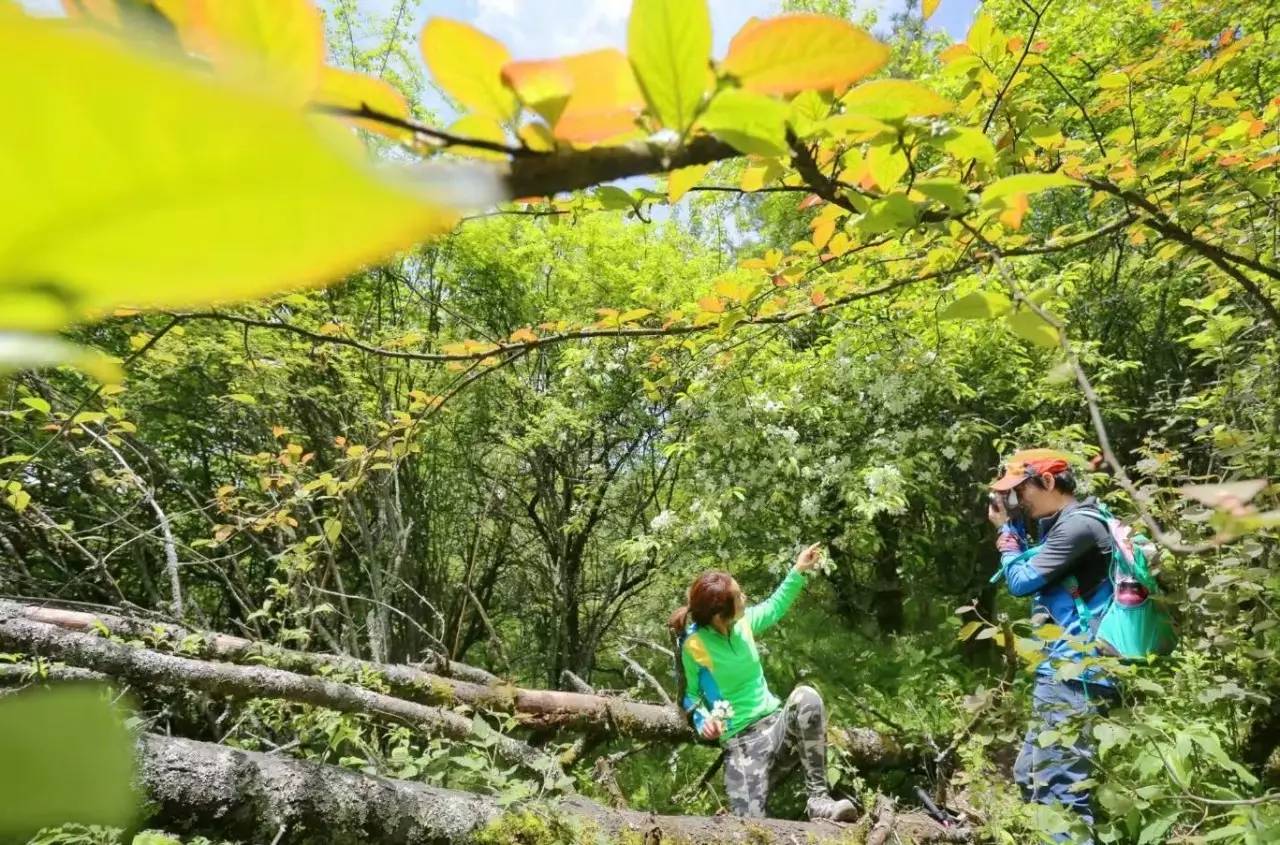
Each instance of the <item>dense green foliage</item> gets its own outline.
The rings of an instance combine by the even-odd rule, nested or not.
[[[1280,835],[1280,726],[1280,570],[1267,485],[1248,512],[1230,513],[1178,489],[1274,477],[1280,460],[1280,346],[1267,309],[1204,256],[1139,227],[1118,227],[1079,246],[971,268],[774,324],[715,317],[701,330],[576,339],[509,356],[440,362],[525,333],[688,325],[686,312],[732,313],[762,270],[782,289],[807,282],[784,274],[816,221],[803,192],[692,192],[667,215],[596,199],[536,213],[470,219],[449,235],[332,287],[232,309],[118,316],[76,331],[77,340],[121,358],[128,379],[105,389],[74,369],[21,373],[0,380],[0,485],[16,480],[0,510],[0,586],[5,594],[149,608],[197,625],[305,648],[408,663],[438,651],[530,686],[561,687],[568,671],[597,687],[653,697],[622,655],[669,681],[664,620],[698,570],[728,568],[754,597],[770,591],[801,544],[822,540],[837,565],[765,641],[767,674],[776,692],[802,680],[822,690],[838,725],[874,726],[934,755],[960,737],[946,763],[906,772],[857,772],[835,748],[832,774],[847,793],[940,788],[997,842],[1025,842],[1068,821],[1020,805],[1007,771],[1026,720],[1026,671],[1006,690],[999,618],[1027,637],[1026,606],[987,585],[995,560],[983,497],[1002,455],[1024,445],[1059,447],[1080,456],[1086,485],[1132,522],[1144,511],[1192,552],[1167,556],[1162,576],[1183,637],[1177,654],[1155,667],[1125,667],[1127,703],[1100,727],[1101,842],[1270,842]],[[1026,4],[999,0],[983,7],[1000,38],[1020,39],[993,69],[945,62],[913,16],[896,22],[891,74],[922,80],[959,102],[1008,72],[1026,40],[1044,40],[989,134],[997,148],[1073,170],[1106,138],[1106,172],[1162,167],[1140,139],[1185,136],[1179,180],[1208,188],[1173,212],[1177,223],[1230,233],[1229,244],[1275,268],[1280,217],[1274,165],[1254,170],[1185,151],[1231,132],[1246,109],[1277,155],[1280,16],[1267,4],[1163,3],[1064,4],[1033,20]],[[354,716],[280,702],[228,704],[185,694],[143,704],[148,726],[410,778],[496,792],[512,803],[536,793],[481,745],[461,747]],[[697,789],[714,751],[612,742],[589,756],[608,755],[632,807],[693,813],[719,808],[718,780]],[[1005,273],[1036,304],[1062,321],[1138,499],[1103,464],[1085,398],[1063,350],[995,320],[952,319],[947,307],[976,291],[1005,296]],[[1057,190],[1036,195],[1015,229],[1029,244],[1095,230],[1129,211],[1115,196]],[[870,289],[910,252],[940,250],[939,265],[958,259],[939,233],[914,233],[863,260],[857,247],[828,259]],[[1091,116],[1078,108],[1121,66],[1142,82],[1119,106]],[[407,67],[395,27],[365,23],[386,47],[337,59],[365,70],[381,55]],[[1247,35],[1241,58],[1205,77],[1187,70]],[[755,161],[714,164],[703,185],[738,186]],[[1178,31],[1208,45],[1144,71]],[[607,797],[586,761],[573,770],[581,789]],[[1250,274],[1263,299],[1280,297],[1274,274]],[[413,95],[420,82],[408,70],[387,75]],[[959,643],[958,630],[980,620],[978,639]],[[919,166],[933,167],[942,154],[921,147]]]

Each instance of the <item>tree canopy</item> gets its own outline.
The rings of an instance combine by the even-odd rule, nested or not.
[[[697,571],[728,568],[751,595],[765,595],[803,544],[821,540],[835,565],[763,646],[772,685],[817,685],[833,709],[832,780],[847,793],[917,805],[916,787],[963,814],[980,841],[1022,842],[1068,829],[1071,819],[1018,801],[1007,772],[1044,631],[995,587],[984,491],[1004,454],[1031,445],[1071,452],[1084,485],[1163,548],[1162,582],[1182,638],[1178,652],[1149,667],[1105,663],[1125,679],[1126,705],[1097,727],[1100,842],[1271,842],[1280,830],[1278,463],[1280,459],[1280,49],[1280,11],[1262,3],[990,0],[960,42],[922,27],[937,0],[876,23],[846,3],[800,0],[744,25],[717,56],[704,0],[633,0],[625,46],[529,60],[464,21],[432,16],[414,32],[415,3],[399,2],[382,19],[353,0],[63,0],[64,16],[40,19],[0,1],[0,75],[11,104],[0,160],[8,195],[0,228],[0,670],[5,685],[53,685],[47,710],[27,692],[0,700],[1,787],[28,809],[0,819],[0,839],[112,843],[141,818],[126,783],[136,731],[157,834],[254,840],[264,828],[183,820],[172,760],[262,784],[319,763],[328,789],[377,789],[386,814],[478,792],[466,832],[425,825],[420,835],[499,842],[575,841],[558,812],[584,795],[613,806],[688,817],[716,812],[715,755],[672,721],[665,619]],[[59,693],[54,681],[91,677],[131,696],[126,717],[104,715],[99,694]],[[634,818],[598,807],[584,815],[617,837]],[[429,84],[456,110],[452,120],[423,105]],[[295,836],[346,820],[277,821]],[[101,746],[82,782],[55,784]],[[686,819],[667,834],[721,837]],[[293,806],[264,787],[258,807]]]

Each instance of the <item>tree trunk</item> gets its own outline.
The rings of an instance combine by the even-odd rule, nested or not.
[[[904,592],[899,569],[899,543],[901,527],[900,521],[888,514],[880,514],[873,520],[881,545],[875,566],[876,575],[875,592],[875,615],[880,633],[896,634],[902,631],[905,623]]]
[[[189,740],[148,734],[139,741],[140,784],[150,800],[148,824],[176,833],[292,845],[345,845],[352,842],[373,842],[382,845],[414,845],[463,842],[489,824],[500,830],[505,821],[495,799],[463,792],[362,774],[341,768]],[[612,810],[577,797],[552,807],[539,806],[539,818],[554,813],[553,822],[578,823],[580,841],[693,842],[703,843],[842,842],[860,841],[860,825],[719,817],[658,816],[640,812]],[[900,814],[893,828],[902,842],[971,842],[965,831],[942,828],[923,815]],[[524,841],[507,831],[507,842]]]

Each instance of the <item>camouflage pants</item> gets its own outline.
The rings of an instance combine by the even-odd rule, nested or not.
[[[811,687],[801,685],[793,690],[781,710],[758,721],[726,742],[725,785],[731,812],[737,816],[764,817],[766,800],[771,786],[787,772],[798,756],[803,771],[806,791],[809,797],[826,797],[828,789],[826,779],[826,713],[820,694]]]

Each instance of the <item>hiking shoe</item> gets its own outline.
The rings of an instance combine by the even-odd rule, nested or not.
[[[814,797],[808,799],[806,806],[807,815],[810,820],[816,820],[823,819],[844,822],[856,821],[859,816],[858,810],[855,804],[847,799],[836,800],[829,797]]]

